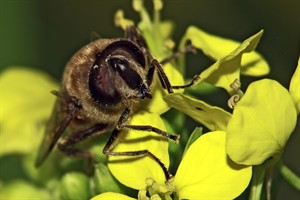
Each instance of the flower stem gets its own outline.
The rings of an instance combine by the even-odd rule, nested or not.
[[[260,200],[261,198],[262,189],[264,181],[265,175],[265,166],[263,165],[258,165],[260,166],[255,166],[253,167],[253,171],[252,184],[250,192],[249,200]]]
[[[285,165],[281,162],[278,163],[279,170],[284,179],[291,185],[299,191],[300,191],[300,178],[291,170]]]

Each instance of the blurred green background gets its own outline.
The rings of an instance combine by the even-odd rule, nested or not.
[[[65,65],[72,54],[89,41],[91,32],[95,31],[103,37],[120,37],[124,34],[120,29],[115,27],[113,20],[114,13],[118,9],[123,9],[127,18],[138,20],[138,15],[132,9],[130,0],[29,0],[0,0],[0,71],[10,66],[20,65],[38,68],[46,71],[59,81]],[[238,0],[166,0],[163,8],[162,19],[172,19],[176,25],[174,36],[175,42],[179,39],[189,25],[195,25],[210,33],[242,41],[262,29],[266,30],[257,49],[264,56],[271,66],[271,72],[268,77],[278,80],[283,86],[288,87],[290,79],[296,67],[300,49],[300,0],[281,1],[277,0],[254,1],[246,0],[242,1]],[[300,159],[299,155],[300,149],[300,130],[298,125],[287,146],[284,156],[284,162],[293,170],[300,174]],[[278,190],[278,199],[294,199],[299,199],[300,193],[281,180],[277,186]],[[188,63],[187,72],[189,77],[203,69],[194,66],[205,66],[201,61],[193,56]],[[148,7],[152,9],[151,0],[146,0]],[[273,177],[279,180],[280,177]]]

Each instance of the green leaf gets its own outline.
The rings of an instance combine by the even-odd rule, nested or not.
[[[300,112],[300,56],[298,60],[298,65],[291,80],[289,90],[292,96],[294,102],[297,109],[298,113]]]
[[[196,121],[202,124],[212,131],[217,130],[226,130],[228,121],[230,119],[231,115],[231,114],[220,108],[215,106],[212,106],[200,100],[194,99],[183,94],[178,93],[174,93],[168,95],[164,97],[164,99],[169,105],[186,114],[192,118]]]
[[[263,79],[250,84],[245,94],[239,102],[235,106],[231,119],[229,120],[227,132],[227,152],[231,159],[237,163],[248,165],[257,165],[263,163],[266,159],[277,156],[278,157],[282,152],[286,143],[295,127],[297,118],[296,110],[291,96],[287,90],[276,81],[268,79]]]

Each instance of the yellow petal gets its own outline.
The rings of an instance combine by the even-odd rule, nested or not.
[[[186,114],[192,118],[196,121],[204,125],[209,129],[213,131],[216,130],[226,130],[228,121],[230,119],[231,115],[231,114],[220,108],[215,106],[212,106],[200,100],[194,99],[183,94],[177,93],[176,93],[165,96],[165,100],[169,105]]]
[[[170,107],[164,100],[163,97],[169,93],[166,90],[161,87],[161,83],[159,81],[157,76],[157,79],[155,80],[157,85],[156,86],[152,93],[153,97],[154,98],[145,101],[146,107],[144,109],[152,113],[162,114],[163,113],[167,111]],[[184,85],[184,82],[183,77],[178,70],[175,69],[174,65],[168,64],[164,66],[164,68],[165,72],[168,77],[170,81],[171,85],[175,86],[176,85]],[[183,90],[177,90],[174,92],[183,92]]]
[[[247,39],[231,52],[219,59],[212,65],[200,74],[200,79],[196,83],[196,85],[201,83],[204,81],[216,86],[221,87],[225,89],[230,93],[234,92],[230,85],[235,79],[240,79],[241,58],[244,53],[248,53],[253,51],[257,45],[262,35],[263,31],[261,31]]]
[[[203,51],[203,53],[212,58],[218,60],[229,54],[242,43],[236,41],[216,36],[205,32],[197,27],[192,26],[188,28],[185,36],[183,42],[187,40],[191,40],[192,44]],[[241,73],[246,75],[259,76],[265,75],[269,73],[269,67],[267,63],[263,57],[257,52],[254,51],[247,54],[243,55],[241,64],[242,66]],[[262,35],[260,34],[259,38]]]
[[[96,196],[90,199],[93,200],[135,200],[135,199],[125,195],[116,193],[108,192],[106,193],[104,193]]]
[[[263,76],[269,74],[270,70],[270,68],[266,60],[264,59],[262,55],[255,51],[252,51],[252,52],[245,54],[242,56],[241,65],[241,74],[249,76],[256,76],[254,77]]]
[[[18,68],[14,67],[2,72],[0,79],[1,87],[1,114],[0,118],[1,128],[0,140],[1,142],[0,155],[3,154],[12,152],[25,153],[30,151],[36,146],[39,141],[37,137],[41,136],[44,121],[48,118],[51,112],[55,99],[54,95],[49,92],[58,88],[58,86],[49,76],[42,72],[36,70],[32,70],[24,68]],[[36,138],[35,141],[31,139]]]
[[[233,51],[224,57],[218,60],[211,66],[200,74],[201,79],[214,85],[219,87],[223,87],[225,89],[230,93],[231,93],[232,89],[229,85],[236,79],[240,79],[241,58],[244,53],[248,53],[254,50],[258,43],[262,35],[263,31],[261,31],[247,39],[242,43]]]
[[[291,80],[289,90],[296,106],[298,113],[300,112],[300,56],[298,60],[298,65]]]
[[[232,160],[240,164],[253,165],[257,165],[262,163],[267,159],[281,153],[296,124],[297,119],[295,106],[291,96],[288,91],[277,82],[273,80],[265,79],[251,83],[242,99],[236,104],[232,117],[229,121],[227,132],[227,152]]]
[[[165,183],[165,177],[161,167],[159,166],[157,162],[152,159],[148,156],[142,157],[132,157],[120,156],[116,157],[110,156],[108,166],[113,175],[123,184],[129,187],[136,189],[144,189],[146,185],[145,182],[146,178],[150,177],[158,183]],[[113,150],[115,152],[134,151],[141,150],[149,150],[153,154],[159,158],[165,165],[167,167],[169,166],[168,147],[168,142],[159,135],[153,132],[139,131],[130,130],[125,136],[125,138],[121,140],[119,144],[117,144]],[[164,124],[161,118],[156,114],[144,112],[134,115],[131,121],[131,124],[138,125],[150,125],[160,129],[165,130]]]
[[[210,132],[203,135],[192,144],[184,156],[175,176],[175,186],[180,199],[232,199],[240,195],[247,187],[251,178],[252,171],[251,168],[236,164],[228,158],[225,149],[225,145],[226,133],[222,131],[217,131],[213,132]]]

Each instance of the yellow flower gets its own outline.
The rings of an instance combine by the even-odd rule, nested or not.
[[[290,84],[289,91],[292,97],[296,107],[298,114],[300,111],[300,57],[299,55],[298,61],[298,65],[295,71],[293,76],[292,77]]]
[[[230,160],[225,151],[225,144],[226,134],[222,131],[208,132],[196,140],[189,148],[183,158],[173,179],[165,184],[157,181],[163,179],[163,174],[157,175],[155,167],[156,163],[152,160],[152,168],[146,168],[143,173],[146,174],[142,176],[129,177],[128,174],[134,173],[143,170],[138,167],[136,168],[127,168],[130,166],[123,166],[123,169],[119,168],[116,171],[112,170],[114,175],[119,173],[119,177],[124,176],[122,183],[130,187],[141,190],[139,194],[139,199],[146,198],[142,191],[148,190],[152,197],[169,197],[165,199],[177,196],[180,199],[232,199],[240,195],[248,185],[252,175],[251,167],[239,165]],[[105,193],[92,198],[92,200],[115,199],[122,197],[120,194],[112,193]],[[144,183],[143,188],[135,186],[140,185],[141,179],[148,176],[147,185]],[[144,162],[144,166],[150,165],[150,159],[148,163]],[[123,199],[133,199],[128,197],[127,197]],[[153,180],[156,182],[150,181],[148,180]]]
[[[240,164],[253,165],[261,164],[269,158],[279,157],[284,149],[285,145],[296,125],[297,119],[297,108],[299,110],[299,96],[300,91],[299,84],[299,64],[290,84],[290,89],[291,93],[277,82],[276,80],[265,79],[253,82],[248,88],[245,94],[234,108],[233,114],[228,124],[226,145],[227,151],[232,160]]]
[[[46,74],[40,71],[16,66],[17,67],[12,67],[1,73],[0,79],[1,87],[1,111],[0,120],[1,128],[0,139],[1,143],[0,148],[0,156],[9,153],[29,153],[37,146],[40,141],[42,134],[44,123],[49,117],[56,97],[49,92],[52,90],[57,90],[58,84]]]
[[[202,50],[206,54],[217,61],[199,74],[200,79],[194,82],[194,85],[200,85],[206,82],[217,87],[223,87],[228,93],[233,94],[237,91],[230,87],[231,83],[236,79],[240,79],[240,74],[256,76],[266,75],[269,71],[269,67],[267,63],[261,55],[254,51],[262,35],[263,31],[261,31],[245,40],[241,43],[209,34],[196,27],[192,26],[188,28],[188,29],[181,42],[182,47],[189,39],[193,45]],[[164,98],[168,105],[175,108],[191,117],[196,121],[206,126],[210,131],[219,130],[226,131],[228,122],[231,116],[230,113],[218,107],[209,105],[203,101],[193,98],[183,94],[167,94]],[[222,46],[222,49],[217,47]]]

